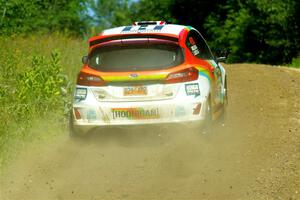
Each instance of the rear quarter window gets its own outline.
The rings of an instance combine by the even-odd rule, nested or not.
[[[191,30],[186,40],[186,45],[193,55],[201,59],[209,60],[214,58],[213,57],[205,41],[199,33],[194,30]]]

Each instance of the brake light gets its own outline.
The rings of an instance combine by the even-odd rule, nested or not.
[[[193,67],[191,67],[189,68],[175,72],[172,73],[168,75],[165,81],[165,83],[170,84],[170,83],[174,83],[187,82],[197,80],[198,78],[199,73],[197,69]]]
[[[74,108],[74,110],[75,116],[77,120],[81,119],[81,115],[79,109],[80,108]]]
[[[198,115],[200,113],[201,109],[201,103],[197,104],[197,106],[193,109],[193,113],[194,115]]]
[[[77,79],[77,83],[78,85],[93,86],[104,86],[105,84],[104,80],[99,76],[89,74],[84,72],[80,72],[78,75]]]

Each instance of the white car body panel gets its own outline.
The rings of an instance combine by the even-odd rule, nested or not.
[[[170,123],[189,123],[203,121],[205,117],[205,106],[208,95],[210,91],[210,84],[207,78],[203,76],[199,76],[198,80],[190,82],[171,84],[166,84],[148,85],[149,90],[151,95],[148,97],[132,96],[123,98],[121,90],[125,87],[116,86],[94,87],[89,87],[77,85],[77,88],[87,88],[87,95],[85,100],[78,99],[73,103],[73,108],[80,112],[81,119],[74,119],[74,126],[78,126],[82,130],[87,131],[93,128],[104,126],[123,125],[159,124]],[[186,86],[187,85],[194,87],[198,85],[200,91],[200,95],[196,93],[195,95],[187,95]],[[104,91],[108,94],[108,99],[99,99],[95,97],[95,91],[99,90]],[[137,110],[143,110],[151,114],[149,114],[141,117]],[[193,114],[195,109],[201,103],[201,109],[198,114]],[[164,95],[164,91],[173,91],[172,96]],[[75,93],[75,100],[76,98],[76,91]]]
[[[109,29],[103,31],[102,34],[104,36],[109,35],[124,34],[128,34],[133,33],[131,34],[142,33],[155,33],[168,34],[172,34],[175,36],[179,35],[179,33],[186,27],[181,25],[175,25],[171,24],[166,26],[154,25],[148,25],[147,27],[139,26],[141,25],[129,26],[125,26]],[[155,29],[155,27],[161,27],[161,29]],[[128,27],[128,28],[126,31],[126,27]],[[129,28],[130,26],[130,30]]]

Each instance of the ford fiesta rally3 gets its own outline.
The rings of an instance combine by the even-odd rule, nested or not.
[[[207,125],[212,121],[218,119],[225,111],[225,105],[227,101],[226,78],[225,70],[219,62],[222,58],[215,58],[201,34],[194,27],[170,24],[160,21],[136,22],[132,25],[105,30],[98,36],[92,37],[89,41],[89,54],[82,58],[84,65],[78,74],[70,120],[70,130],[72,135],[83,135],[93,129],[106,127],[153,124],[183,124],[197,128]]]

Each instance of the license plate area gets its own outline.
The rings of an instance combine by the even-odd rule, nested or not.
[[[129,87],[125,87],[123,90],[123,95],[126,96],[146,96],[148,94],[147,87],[145,86],[127,86]]]

